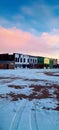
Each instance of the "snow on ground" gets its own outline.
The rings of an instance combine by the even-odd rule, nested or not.
[[[0,130],[59,130],[59,69],[39,69],[17,69],[13,70],[0,70]]]

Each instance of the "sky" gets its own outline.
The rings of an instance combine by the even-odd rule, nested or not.
[[[13,52],[20,53],[29,54],[33,55],[40,56],[52,57],[59,58],[59,1],[55,0],[1,0],[0,3],[0,53],[15,53]]]

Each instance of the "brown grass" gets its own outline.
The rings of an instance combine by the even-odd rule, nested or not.
[[[21,101],[24,97],[24,99],[28,99],[30,101],[34,99],[38,100],[36,99],[40,100],[41,99],[53,98],[57,100],[59,103],[59,85],[55,84],[53,84],[51,85],[50,83],[48,87],[48,83],[46,86],[36,85],[31,85],[28,87],[33,89],[32,90],[30,94],[28,95],[22,93],[21,95],[19,92],[19,94],[15,92],[16,93],[11,92],[5,95],[1,94],[0,93],[0,98],[9,98],[10,97],[12,101],[15,101],[21,99]],[[13,85],[11,85],[7,86],[15,89],[21,89],[27,87],[27,86]],[[59,111],[59,104],[57,104],[57,107],[52,110],[56,110]],[[49,90],[51,90],[54,89],[54,92],[52,93],[51,94]],[[43,107],[43,109],[45,109],[49,110],[51,108],[47,108]]]

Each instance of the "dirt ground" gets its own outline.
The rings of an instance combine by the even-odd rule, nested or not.
[[[49,76],[59,76],[59,71],[58,73],[52,72],[45,72],[43,73]]]
[[[31,93],[28,95],[21,93],[23,94],[18,93],[20,94],[12,92],[5,94],[7,95],[1,94],[0,93],[0,98],[8,98],[6,99],[10,98],[13,102],[14,101],[21,99],[21,100],[24,99],[29,99],[27,100],[32,101],[34,99],[38,100],[42,99],[53,98],[59,102],[59,85],[55,84],[51,84],[53,85],[49,84],[49,87],[48,85],[44,86],[38,85],[30,85],[29,88],[32,88]],[[19,90],[28,87],[26,86],[21,86],[17,85],[19,86],[15,85],[8,85],[8,87],[16,89],[20,89]],[[59,111],[59,103],[57,103],[57,104],[56,108],[53,109]],[[54,90],[53,93],[50,93],[51,90],[52,92],[52,88]],[[45,107],[42,109],[48,109],[48,110],[51,108],[45,108]]]

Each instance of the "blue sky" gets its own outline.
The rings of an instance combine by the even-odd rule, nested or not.
[[[39,31],[40,33],[42,32],[46,32],[50,31],[55,28],[59,28],[59,23],[58,25],[59,21],[59,1],[53,0],[29,0],[31,1],[25,0],[1,0],[0,3],[0,26],[4,26],[8,28],[14,26],[17,28],[23,29],[24,30],[29,31],[33,30],[34,32],[36,31],[38,35]]]
[[[12,52],[16,51],[18,52],[25,53],[29,54],[46,56],[55,57],[59,57],[59,1],[55,0],[1,0],[0,3],[0,53],[3,52]],[[17,46],[18,43],[18,48]],[[39,49],[38,47],[39,45]]]

